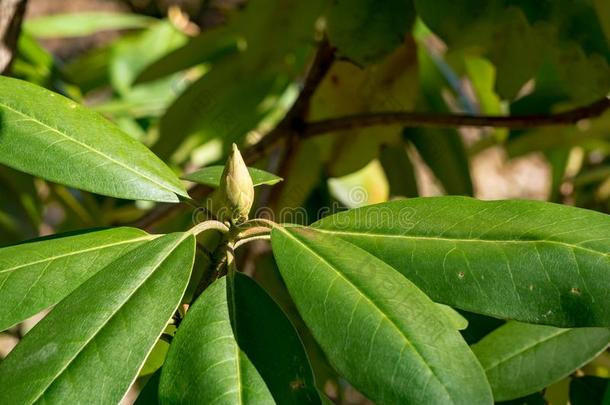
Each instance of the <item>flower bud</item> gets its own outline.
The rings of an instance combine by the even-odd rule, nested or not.
[[[238,224],[247,220],[254,200],[254,188],[253,183],[246,165],[236,145],[233,144],[220,181],[220,187],[217,191],[215,198],[216,205],[220,208],[217,212],[218,219],[222,221],[228,221],[234,224]]]

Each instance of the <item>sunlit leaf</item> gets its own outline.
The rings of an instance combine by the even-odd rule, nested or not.
[[[361,249],[339,238],[311,229],[294,227],[278,228],[272,231],[272,247],[283,279],[302,317],[336,369],[371,400],[380,403],[454,403],[459,404],[492,403],[491,392],[480,365],[445,313],[414,285],[385,263]]]
[[[0,403],[33,403],[39,401],[50,403],[81,403],[85,402],[118,403],[134,380],[143,362],[177,307],[187,285],[193,263],[195,240],[191,234],[175,233],[158,238],[139,247],[108,265],[65,299],[27,335],[0,365]]]
[[[58,38],[87,36],[101,31],[140,28],[143,28],[155,21],[154,19],[140,15],[102,12],[82,12],[80,13],[47,15],[26,20],[24,28],[27,33],[39,38]]]
[[[395,201],[348,211],[325,218],[313,225],[321,232],[339,237],[366,250],[398,270],[436,301],[462,309],[501,318],[566,327],[610,325],[610,306],[606,304],[606,280],[610,281],[610,250],[607,242],[610,232],[610,218],[604,214],[566,206],[534,201],[483,201],[462,197],[437,197]]]
[[[119,198],[177,202],[179,196],[188,197],[183,185],[170,169],[144,146],[127,135],[102,117],[57,94],[28,83],[2,76],[0,82],[2,89],[0,96],[0,163],[45,179],[89,191]]]
[[[492,332],[472,347],[487,374],[496,401],[510,400],[534,393],[570,374],[596,356],[610,344],[610,330],[605,328],[588,328],[562,329],[548,326],[509,322]]]
[[[72,236],[57,236],[52,239],[32,242],[0,249],[0,311],[0,330],[3,330],[55,304],[65,297],[85,281],[117,258],[144,243],[156,237],[134,228],[115,228],[106,230],[90,232]]]

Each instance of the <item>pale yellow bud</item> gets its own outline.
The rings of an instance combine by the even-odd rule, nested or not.
[[[217,214],[220,220],[238,224],[247,220],[254,200],[254,188],[253,183],[246,165],[236,145],[233,144],[220,181],[220,187],[214,199],[216,204],[220,205],[219,210]]]

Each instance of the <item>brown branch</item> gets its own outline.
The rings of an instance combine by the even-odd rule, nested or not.
[[[264,156],[281,140],[295,134],[301,135],[304,128],[304,118],[309,107],[310,101],[316,89],[330,68],[334,60],[334,49],[328,43],[325,38],[320,43],[303,84],[303,87],[297,99],[280,123],[257,143],[246,149],[242,154],[246,164],[251,165]],[[157,206],[135,222],[133,226],[149,230],[157,223],[174,215],[184,208],[182,204],[163,204]],[[189,195],[196,200],[202,200],[211,192],[211,188],[200,185],[196,185],[189,189]]]
[[[410,112],[383,112],[354,115],[323,120],[306,124],[302,136],[306,138],[337,131],[395,124],[410,127],[429,127],[444,128],[467,127],[499,127],[517,129],[559,125],[574,124],[584,119],[597,117],[610,108],[610,98],[605,97],[588,105],[559,113],[546,115],[502,116],[453,115],[444,115]]]
[[[7,74],[14,57],[21,28],[22,19],[25,12],[27,0],[0,0],[0,74]]]
[[[574,124],[584,119],[597,117],[610,108],[610,98],[603,98],[588,105],[556,114],[542,115],[512,116],[443,115],[409,112],[381,112],[341,117],[317,121],[308,123],[304,121],[313,94],[334,61],[334,50],[324,41],[320,45],[298,99],[280,123],[259,142],[245,150],[243,154],[245,162],[249,165],[266,156],[277,143],[294,135],[301,139],[317,136],[335,131],[396,124],[411,127],[435,127],[439,128],[472,127],[486,127],[529,128],[544,126]],[[184,208],[182,204],[166,204],[157,206],[133,225],[148,230],[157,223],[174,215]],[[197,184],[188,191],[195,200],[203,200],[209,193],[211,189]]]

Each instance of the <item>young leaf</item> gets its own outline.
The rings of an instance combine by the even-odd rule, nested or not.
[[[183,176],[183,179],[191,181],[211,187],[218,188],[220,184],[220,180],[224,167],[224,166],[219,165],[217,166],[209,166]],[[253,182],[253,186],[266,185],[273,185],[283,180],[282,178],[260,169],[250,167],[248,170]]]
[[[85,281],[114,260],[127,252],[156,237],[134,228],[115,228],[106,230],[90,232],[74,236],[59,236],[48,240],[36,241],[0,249],[0,325],[1,331],[17,323],[60,301]]]
[[[472,348],[485,370],[496,401],[510,400],[531,394],[565,377],[603,351],[610,343],[610,330],[605,328],[589,328],[563,329],[547,326],[526,324],[517,322],[509,322],[492,332],[476,344]]]
[[[273,398],[262,378],[247,356],[238,346],[232,329],[227,291],[227,277],[217,280],[205,290],[189,311],[177,331],[162,369],[159,390],[161,404],[186,403],[195,403],[210,404],[220,400],[224,403],[239,404],[274,404]]]
[[[0,403],[33,403],[39,401],[47,403],[79,403],[95,401],[102,403],[118,403],[137,375],[139,369],[178,305],[188,282],[194,258],[195,240],[191,234],[175,233],[158,238],[143,245],[118,259],[92,277],[64,300],[28,334],[0,365]]]
[[[481,201],[464,197],[436,197],[395,201],[348,211],[324,218],[312,226],[326,234],[337,236],[362,248],[392,266],[417,285],[435,301],[469,311],[500,318],[565,327],[610,326],[610,306],[606,297],[610,274],[610,219],[607,215],[577,208],[534,201]]]
[[[24,29],[27,33],[39,38],[60,38],[85,36],[93,34],[100,31],[125,29],[142,28],[147,26],[156,20],[151,18],[134,14],[126,14],[102,12],[86,12],[82,13],[60,14],[50,15],[29,19],[25,22]]]
[[[479,363],[445,314],[413,284],[389,266],[365,251],[339,238],[307,228],[274,228],[272,235],[273,251],[283,278],[299,312],[333,365],[351,383],[371,400],[380,403],[434,403],[479,404],[492,403],[491,391]]]
[[[183,185],[169,168],[144,146],[124,133],[102,117],[57,94],[26,82],[2,76],[0,82],[0,163],[45,179],[85,190],[118,198],[174,202],[178,201],[177,195],[188,197]]]

